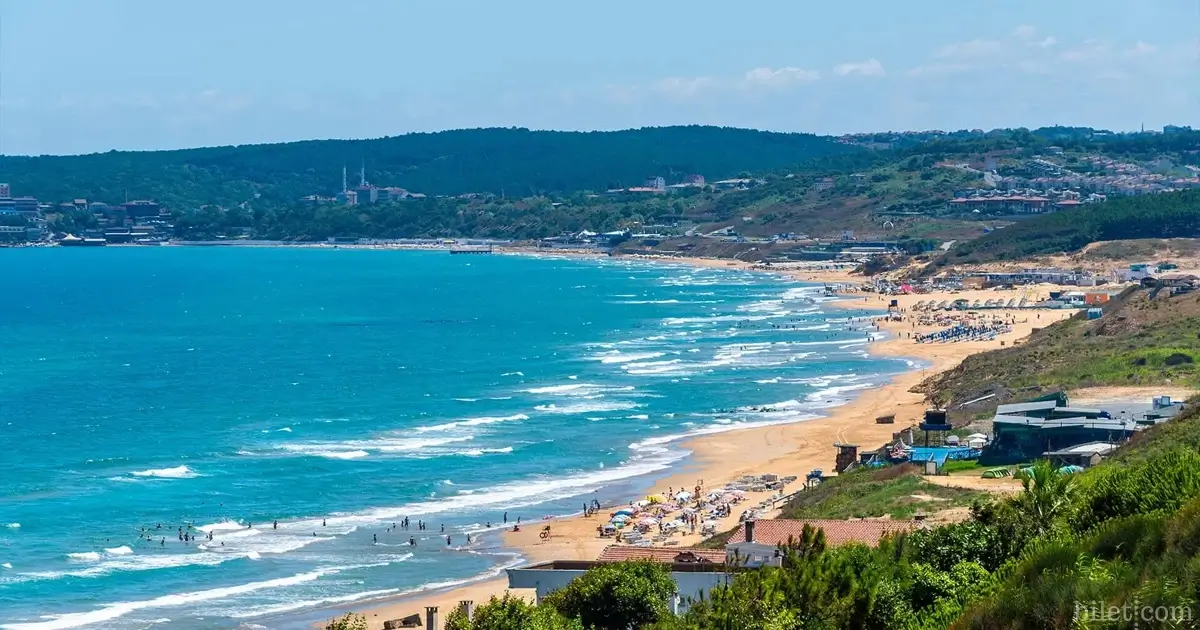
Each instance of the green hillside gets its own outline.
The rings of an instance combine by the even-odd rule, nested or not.
[[[948,265],[982,263],[1020,259],[1028,256],[1076,251],[1093,242],[1129,239],[1193,237],[1200,236],[1200,190],[1125,198],[1035,217],[1012,225],[956,247],[929,266],[929,272]]]
[[[1152,290],[1134,289],[1128,291],[1105,307],[1104,317],[1089,321],[1080,314],[1037,331],[1019,345],[969,356],[957,367],[931,377],[917,387],[931,399],[949,403],[954,410],[959,403],[994,394],[992,398],[962,411],[968,415],[992,408],[997,404],[1028,399],[1047,392],[1080,387],[1114,385],[1165,385],[1188,386],[1200,383],[1196,368],[1200,355],[1200,296],[1192,293],[1169,297],[1165,292],[1152,297]]]
[[[866,151],[834,142],[833,138],[719,127],[683,126],[604,132],[571,132],[492,128],[412,134],[368,140],[327,140],[145,152],[112,152],[79,156],[0,157],[0,168],[16,194],[30,194],[44,200],[60,201],[78,198],[116,202],[126,198],[151,198],[177,208],[204,204],[231,205],[257,198],[269,203],[290,203],[308,194],[330,195],[341,189],[342,165],[349,169],[351,186],[357,184],[359,165],[365,165],[368,182],[381,186],[395,186],[430,195],[486,192],[514,197],[642,185],[647,177],[662,176],[671,184],[693,173],[712,179],[733,177],[744,171],[763,172],[787,167],[811,158]]]

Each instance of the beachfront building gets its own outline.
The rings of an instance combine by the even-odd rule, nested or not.
[[[1146,426],[1130,417],[1113,418],[1105,410],[1061,405],[1060,401],[1050,400],[1000,405],[993,420],[993,439],[983,458],[989,462],[1002,463],[1032,461],[1051,453],[1058,453],[1079,445],[1097,442],[1121,444]]]
[[[884,537],[912,530],[916,524],[910,521],[805,519],[746,520],[731,537],[725,548],[725,565],[746,567],[779,566],[782,560],[781,547],[802,539],[805,526],[823,530],[827,547],[831,547],[854,543],[876,546]]]
[[[636,560],[646,560],[666,565],[677,587],[676,594],[671,603],[673,613],[680,614],[686,612],[690,600],[697,600],[717,586],[728,584],[732,578],[730,568],[725,564],[726,552],[721,550],[684,548],[658,548],[612,545],[606,547],[596,561],[569,561],[559,560],[506,570],[509,589],[535,589],[537,602],[553,591],[563,588],[574,579],[583,575],[587,570],[608,563]]]

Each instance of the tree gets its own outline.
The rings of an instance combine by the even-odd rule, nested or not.
[[[366,616],[361,614],[349,613],[345,615],[331,620],[325,625],[325,630],[367,630],[368,626]]]
[[[654,623],[671,615],[667,601],[676,594],[676,586],[667,569],[660,564],[644,561],[603,564],[589,570],[562,589],[550,594],[543,602],[568,618],[580,620],[585,628],[597,630],[624,630]]]
[[[584,626],[576,619],[566,619],[550,606],[536,606],[506,592],[502,598],[492,596],[489,601],[476,609],[472,619],[468,619],[462,608],[457,608],[448,615],[445,624],[445,630],[582,630]]]
[[[1050,531],[1055,521],[1071,507],[1070,501],[1075,489],[1075,476],[1061,473],[1047,461],[1043,460],[1034,465],[1030,473],[1022,477],[1023,492],[1017,502],[1029,519],[1036,535],[1042,535]]]

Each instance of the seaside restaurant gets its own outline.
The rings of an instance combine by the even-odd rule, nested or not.
[[[1130,418],[1111,418],[1104,410],[1058,406],[1055,401],[1034,402],[999,406],[993,422],[994,438],[985,455],[986,461],[998,463],[1013,463],[1038,459],[1048,452],[1060,451],[1077,445],[1098,442],[1119,445],[1144,427]]]

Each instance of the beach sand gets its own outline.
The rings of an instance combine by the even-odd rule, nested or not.
[[[925,367],[898,374],[884,385],[863,391],[850,403],[828,410],[829,416],[792,424],[740,430],[693,438],[680,445],[694,454],[679,464],[683,469],[656,481],[647,493],[665,493],[668,488],[693,488],[701,478],[706,487],[717,487],[747,474],[773,473],[781,476],[794,475],[801,480],[812,469],[834,470],[834,442],[859,444],[865,449],[875,449],[892,439],[893,433],[919,421],[927,407],[922,395],[908,391],[929,375],[955,367],[969,355],[1001,347],[1028,336],[1032,330],[1070,316],[1073,310],[994,310],[997,317],[1017,320],[1011,331],[992,340],[937,344],[918,344],[902,336],[907,332],[929,332],[943,327],[935,326],[913,328],[911,321],[879,322],[879,328],[892,334],[866,347],[875,356],[904,357],[921,361]],[[525,521],[522,531],[504,533],[504,544],[520,553],[530,563],[552,560],[592,560],[614,540],[598,538],[596,527],[606,521],[610,510],[601,510],[601,514],[588,518],[580,516],[541,521]],[[360,606],[372,630],[381,629],[384,621],[424,612],[426,606],[438,606],[440,620],[462,600],[471,600],[479,604],[505,592],[507,580],[503,575],[446,591],[407,596]],[[1025,289],[968,291],[940,294],[882,296],[872,293],[852,293],[829,306],[884,311],[893,298],[905,312],[920,300],[988,299],[1020,297],[1043,298],[1055,286],[1039,285],[1031,294]],[[787,273],[798,280],[858,285],[864,278],[830,270],[801,270]],[[770,497],[771,493],[748,493],[747,500],[720,523],[719,532],[736,527],[740,511]],[[721,268],[749,268],[748,264],[719,260],[668,258],[663,261]],[[701,541],[699,533],[670,538],[683,548]],[[895,413],[896,424],[876,424],[876,417]],[[539,539],[540,528],[548,523],[553,528],[550,540]],[[784,492],[799,490],[802,481],[790,485]],[[512,592],[516,595],[532,599],[532,592]]]

